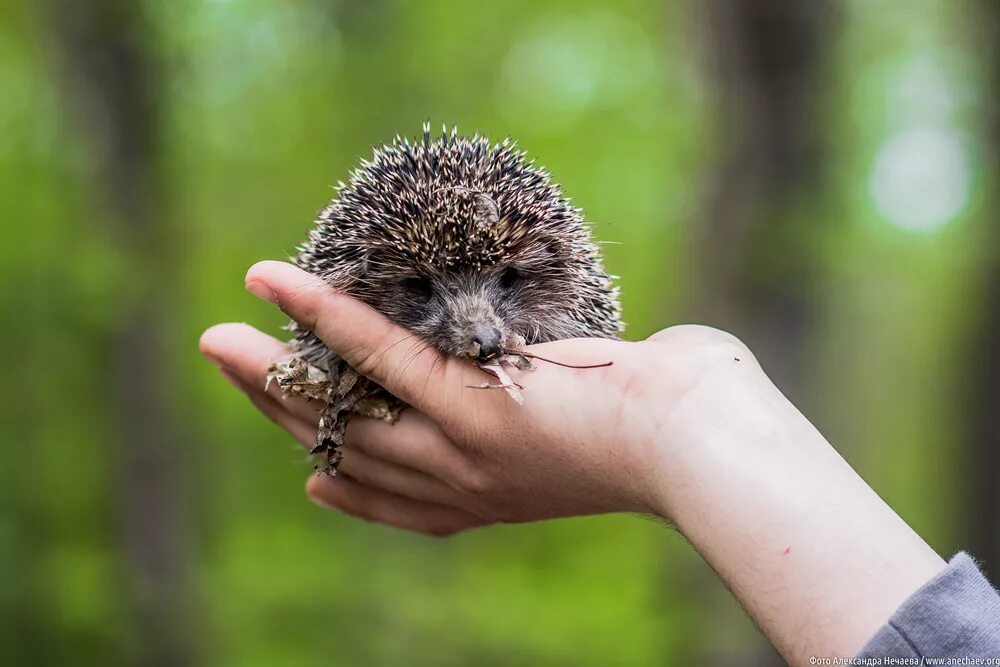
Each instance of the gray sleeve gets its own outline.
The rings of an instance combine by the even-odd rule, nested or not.
[[[887,623],[869,641],[856,657],[863,658],[903,657],[908,658],[1000,658],[1000,597],[968,555],[962,551],[954,557],[943,571],[904,601]]]

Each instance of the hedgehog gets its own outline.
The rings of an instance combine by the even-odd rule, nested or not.
[[[432,140],[429,124],[424,123],[422,137],[412,141],[398,136],[390,144],[378,147],[336,189],[336,197],[322,211],[292,262],[335,289],[361,300],[414,335],[412,346],[431,345],[444,355],[479,365],[501,379],[500,385],[520,402],[523,398],[501,366],[508,362],[525,371],[532,368],[526,345],[576,337],[618,338],[623,330],[616,284],[603,267],[599,246],[592,240],[590,227],[544,168],[537,165],[509,138],[495,144],[482,135],[460,136],[455,128]],[[290,356],[271,366],[269,380],[277,382],[285,396],[296,394],[323,402],[315,445],[309,453],[322,457],[322,472],[336,474],[348,417],[357,414],[394,422],[405,404],[371,380],[356,373],[312,332],[292,321]]]

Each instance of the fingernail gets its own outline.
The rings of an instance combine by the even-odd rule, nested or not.
[[[263,300],[273,303],[277,303],[277,296],[272,289],[263,283],[255,280],[253,280],[246,283],[246,289],[251,293]]]

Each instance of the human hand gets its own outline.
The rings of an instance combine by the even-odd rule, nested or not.
[[[510,373],[524,388],[525,406],[518,405],[502,391],[469,388],[492,378],[466,362],[444,357],[363,304],[336,292],[309,274],[282,262],[261,262],[247,273],[247,289],[277,304],[294,319],[317,334],[355,368],[410,404],[395,425],[354,415],[349,422],[340,477],[313,475],[306,488],[312,500],[366,519],[431,534],[447,534],[493,522],[529,521],[564,516],[622,511],[664,513],[658,502],[657,442],[672,408],[708,369],[756,365],[747,351],[733,337],[705,327],[674,327],[640,343],[593,339],[559,341],[530,347],[533,353],[567,364],[584,365],[614,362],[608,367],[577,369],[536,361],[536,370]],[[269,362],[288,353],[285,344],[244,324],[223,324],[206,331],[200,347],[251,400],[254,405],[308,447],[314,442],[319,406],[298,398],[282,398],[276,385],[264,390]]]
[[[525,405],[519,406],[502,391],[467,388],[484,382],[483,372],[464,362],[444,358],[374,311],[288,264],[262,261],[247,273],[247,289],[271,302],[321,338],[347,362],[409,404],[396,425],[353,416],[349,422],[340,477],[311,476],[306,489],[312,500],[363,518],[432,535],[446,535],[484,524],[620,511],[653,513],[671,521],[718,573],[790,664],[808,665],[810,656],[853,656],[905,598],[944,567],[942,559],[878,497],[768,379],[747,349],[730,335],[705,327],[671,327],[640,343],[590,339],[560,341],[530,347],[531,352],[572,365],[613,364],[602,368],[575,369],[538,362],[536,371],[511,373],[524,388]],[[288,352],[284,344],[246,325],[224,324],[207,330],[200,348],[255,405],[308,447],[314,442],[318,407],[264,388],[267,365]]]

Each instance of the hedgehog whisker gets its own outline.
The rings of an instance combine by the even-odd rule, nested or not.
[[[426,375],[424,384],[421,393],[422,398],[426,393],[427,387],[430,379],[439,364],[445,359],[440,355],[436,357]]]
[[[374,358],[373,363],[379,362],[384,355],[394,347],[399,344],[406,341],[416,337],[416,333],[410,333],[388,346],[384,349]]]
[[[417,340],[411,347],[400,368],[397,373],[397,378],[401,377],[416,358],[418,358],[431,345],[427,342],[422,340]],[[415,352],[413,348],[419,348],[415,350]]]

